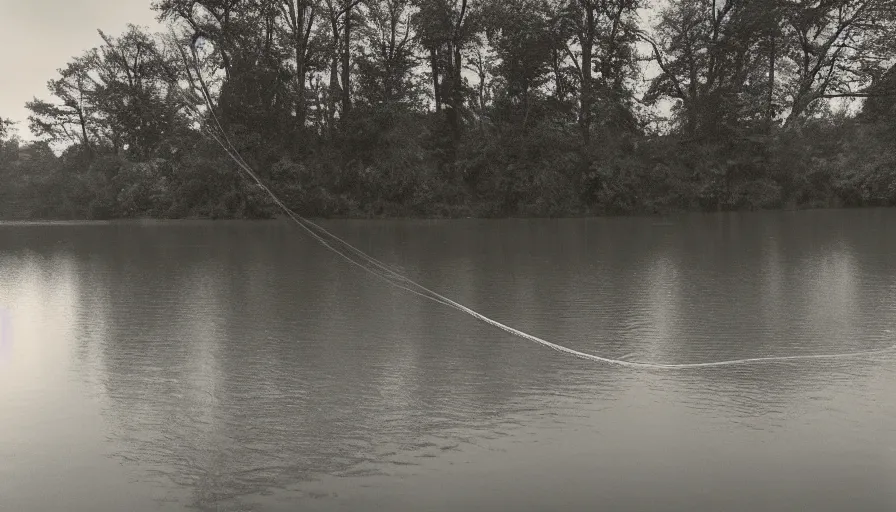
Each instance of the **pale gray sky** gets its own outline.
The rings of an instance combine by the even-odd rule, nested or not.
[[[97,28],[112,36],[124,32],[127,22],[147,27],[154,32],[161,29],[150,6],[152,0],[0,0],[0,116],[17,122],[18,134],[23,138],[31,140],[24,103],[35,97],[48,98],[46,82],[58,76],[57,69],[64,67],[70,59],[101,43]]]

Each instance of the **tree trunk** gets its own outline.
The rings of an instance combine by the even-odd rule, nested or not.
[[[463,96],[461,76],[462,68],[462,57],[459,43],[454,45],[453,63],[452,96],[452,105],[453,115],[451,121],[452,131],[455,141],[459,141],[462,133],[462,125],[460,112],[463,104]]]
[[[348,4],[345,16],[343,42],[344,47],[342,58],[342,119],[344,124],[348,117],[351,107],[350,67],[351,41],[351,22],[352,6]]]
[[[793,99],[791,111],[784,123],[784,127],[788,129],[792,128],[798,125],[800,119],[805,112],[816,98],[812,96],[811,82],[807,83],[801,84]]]
[[[397,88],[400,80],[396,80],[395,62],[397,41],[397,29],[399,21],[394,11],[390,11],[390,32],[389,45],[384,54],[385,71],[384,82],[384,104],[391,105],[393,98],[393,90]]]
[[[332,134],[335,124],[335,113],[337,101],[337,96],[339,88],[339,79],[340,33],[338,25],[338,18],[331,14],[330,20],[333,38],[332,45],[332,56],[330,64],[330,75],[329,88],[327,92],[327,118],[328,128]]]
[[[438,53],[436,47],[430,47],[430,61],[433,84],[435,106],[435,110],[437,113],[441,111],[442,107],[440,84],[439,76]]]
[[[558,50],[554,49],[553,48],[552,53],[551,63],[555,81],[555,88],[554,95],[559,104],[565,100],[565,93],[563,85],[560,61],[561,63],[561,57]]]
[[[86,120],[82,109],[79,108],[77,111],[82,134],[83,144],[85,149],[90,153],[92,153],[93,149],[90,143],[87,131],[86,124]]]
[[[523,133],[527,132],[529,114],[530,110],[529,91],[529,85],[525,83],[523,90],[523,98],[524,116],[522,126]]]
[[[698,113],[696,105],[698,101],[685,101],[684,103],[686,115],[685,116],[686,121],[685,132],[689,138],[694,138],[697,136],[698,126]]]
[[[480,116],[480,123],[481,125],[481,120],[485,112],[486,108],[485,86],[486,76],[484,64],[480,61],[478,72],[479,83],[478,86],[478,93]]]
[[[327,110],[328,126],[331,131],[333,130],[335,123],[335,113],[337,102],[337,96],[339,89],[338,64],[338,54],[334,54],[330,64],[330,78],[329,89],[327,93]]]
[[[775,78],[776,56],[776,38],[774,33],[770,37],[769,68],[768,74],[769,80],[767,102],[767,128],[770,133],[774,120],[774,100]]]
[[[597,23],[595,17],[597,6],[589,2],[584,2],[582,6],[584,10],[583,14],[585,18],[579,34],[582,48],[581,67],[580,106],[579,121],[583,146],[586,150],[590,144],[592,117],[592,88],[593,48],[596,35]]]
[[[586,36],[586,40],[582,47],[582,61],[581,65],[582,79],[580,95],[580,112],[579,121],[583,144],[586,148],[590,145],[591,125],[591,117],[592,101],[591,97],[592,79],[592,38]],[[593,17],[589,14],[589,22],[593,21]]]
[[[300,129],[304,128],[306,117],[305,79],[304,45],[297,44],[295,49],[296,55],[296,118],[296,123]]]
[[[314,18],[313,8],[307,11],[305,1],[286,0],[281,8],[288,22],[292,37],[293,49],[296,61],[295,96],[296,123],[299,129],[303,129],[307,118],[307,101],[305,85],[307,48],[310,31]]]
[[[454,91],[455,87],[454,80],[456,76],[454,69],[454,53],[453,44],[449,43],[446,49],[446,54],[444,59],[445,71],[442,81],[442,92],[445,105],[445,118],[453,139],[455,132],[455,127],[457,115],[455,104],[455,96]]]

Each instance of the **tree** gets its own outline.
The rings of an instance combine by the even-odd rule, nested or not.
[[[155,154],[164,140],[186,122],[180,112],[183,100],[171,92],[165,72],[173,67],[173,62],[166,61],[153,38],[133,25],[129,25],[127,31],[119,37],[111,37],[99,31],[104,43],[92,56],[91,66],[96,74],[95,89],[97,111],[108,131],[114,150],[126,150],[131,157],[141,160]]]
[[[505,108],[509,110],[511,116],[505,120],[525,130],[528,125],[533,102],[550,79],[552,51],[555,45],[554,35],[551,31],[551,14],[548,4],[540,0],[511,0],[490,4],[485,23],[488,39],[495,50],[496,62],[492,69],[501,85],[499,93],[504,99]],[[480,86],[484,83],[480,74]],[[484,97],[481,90],[480,98]]]
[[[306,103],[306,81],[311,57],[311,40],[312,30],[320,8],[317,0],[279,0],[278,6],[286,23],[287,31],[287,38],[291,46],[295,63],[295,101],[296,123],[299,127],[304,128],[307,116]]]
[[[84,55],[75,59],[64,68],[59,70],[61,77],[48,82],[47,88],[57,101],[53,103],[36,99],[26,103],[26,108],[30,110],[29,120],[31,132],[37,137],[44,138],[55,143],[73,143],[78,144],[87,151],[92,151],[99,134],[99,120],[97,116],[95,81],[89,76],[91,65],[96,60],[96,50],[91,50]]]
[[[347,120],[351,107],[351,66],[352,44],[352,30],[354,26],[354,10],[361,2],[361,0],[343,0],[344,4],[343,8],[344,16],[343,25],[342,68],[342,112],[343,120]]]
[[[351,71],[352,15],[354,10],[359,4],[361,0],[325,0],[330,32],[330,83],[328,93],[329,124],[332,129],[336,109],[337,97],[341,106],[340,118],[344,125],[351,107]]]
[[[461,73],[464,68],[463,51],[477,41],[479,15],[476,11],[481,5],[471,6],[469,0],[418,0],[418,10],[414,19],[423,46],[428,49],[436,112],[440,111],[444,108],[446,120],[455,146],[460,140],[462,133],[462,110],[464,106],[464,81]]]
[[[654,59],[662,72],[651,83],[645,99],[651,102],[663,97],[673,98],[679,102],[675,110],[681,129],[690,137],[705,137],[739,129],[741,121],[752,116],[758,107],[746,97],[755,97],[761,90],[762,53],[759,49],[764,19],[756,14],[762,11],[748,9],[745,0],[685,0],[681,0],[662,10],[655,37],[642,34],[642,38],[650,44]]]
[[[213,105],[215,116],[241,151],[246,151],[248,158],[266,162],[278,151],[277,147],[290,142],[298,126],[293,115],[296,103],[293,84],[296,80],[285,63],[294,48],[283,47],[283,12],[279,3],[272,0],[245,1],[231,0],[164,0],[153,4],[161,20],[186,24],[191,56],[188,60],[197,61],[207,47],[209,56],[224,72],[222,76],[195,77]],[[211,87],[214,80],[220,85]]]
[[[475,74],[477,79],[476,98],[476,111],[480,128],[484,128],[484,123],[488,108],[494,97],[495,79],[493,75],[496,64],[496,56],[487,48],[476,46],[471,51],[466,63],[465,68]]]
[[[416,81],[412,74],[416,64],[414,54],[416,41],[411,26],[410,0],[371,0],[366,3],[366,22],[360,30],[362,36],[361,53],[357,59],[359,68],[359,97],[368,104],[390,106],[397,104],[409,105],[416,102],[418,90]]]
[[[15,124],[10,120],[0,117],[0,143],[4,142],[7,136],[9,136]]]
[[[635,68],[635,54],[633,49],[636,31],[635,14],[641,3],[637,0],[567,0],[561,7],[561,36],[564,40],[564,51],[574,65],[578,82],[579,111],[578,120],[583,144],[586,148],[590,143],[596,100],[600,99],[608,111],[619,114],[618,106],[628,110],[625,105],[630,97],[625,82]],[[593,75],[596,69],[599,76]]]
[[[159,13],[159,21],[184,21],[190,28],[194,39],[204,39],[211,42],[220,59],[222,69],[229,78],[233,68],[233,56],[240,48],[237,32],[236,21],[244,7],[245,2],[238,0],[161,0],[152,2],[152,8]]]
[[[863,105],[860,116],[863,121],[875,123],[883,123],[887,124],[896,130],[896,64],[885,73],[874,81],[867,89],[870,95]]]
[[[880,38],[893,33],[896,16],[896,4],[890,0],[790,0],[785,11],[786,35],[791,41],[787,55],[790,65],[786,87],[791,106],[784,125],[790,127],[798,125],[819,99],[839,97],[862,97],[868,94],[862,88],[868,86],[872,76],[881,74],[881,65],[896,54],[894,46],[879,43]]]

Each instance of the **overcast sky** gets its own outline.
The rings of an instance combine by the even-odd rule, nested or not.
[[[0,116],[17,122],[18,134],[25,139],[31,139],[27,124],[27,111],[23,105],[34,97],[48,98],[46,82],[58,76],[57,70],[65,66],[71,58],[99,45],[101,41],[96,29],[101,29],[109,35],[117,35],[124,31],[128,22],[149,28],[153,32],[161,29],[150,6],[152,0],[0,0]]]

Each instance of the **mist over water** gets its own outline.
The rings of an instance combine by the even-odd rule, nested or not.
[[[444,306],[398,290],[341,261],[286,222],[156,222],[46,225],[0,225],[0,311],[6,307],[12,334],[0,344],[0,494],[13,510],[409,510],[893,510],[896,504],[896,356],[664,371],[621,368],[575,359],[509,335]],[[507,325],[577,350],[614,358],[661,363],[690,363],[754,357],[850,352],[885,348],[896,341],[896,210],[862,210],[681,216],[668,219],[469,221],[332,221],[325,227],[428,287]]]

